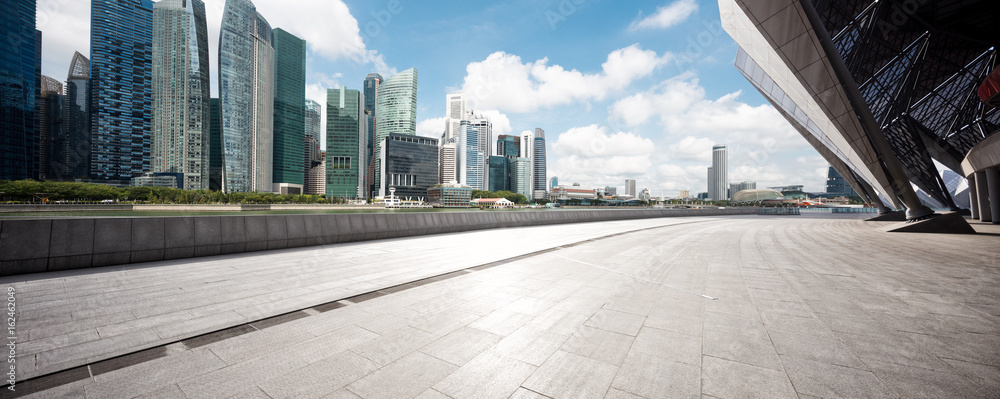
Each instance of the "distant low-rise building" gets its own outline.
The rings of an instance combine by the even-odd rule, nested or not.
[[[469,207],[472,195],[472,188],[465,186],[448,184],[450,185],[442,185],[433,187],[427,190],[428,194],[428,203],[435,206],[442,207]]]
[[[503,208],[512,208],[514,205],[514,203],[504,198],[482,198],[478,199],[471,200],[471,205],[476,207]]]

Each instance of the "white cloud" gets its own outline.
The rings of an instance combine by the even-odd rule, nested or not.
[[[502,52],[494,52],[483,61],[470,63],[467,67],[467,74],[461,91],[467,94],[470,107],[500,110],[506,112],[525,113],[552,106],[568,104],[579,101],[603,100],[613,93],[624,90],[632,81],[649,75],[656,69],[668,63],[673,57],[669,52],[659,57],[654,51],[640,49],[637,44],[611,52],[602,66],[602,73],[587,74],[574,69],[568,70],[558,65],[548,65],[549,60],[545,58],[532,62],[524,63],[519,56]]]
[[[646,122],[656,115],[674,115],[682,113],[691,108],[695,102],[702,100],[705,96],[705,90],[699,84],[697,79],[683,79],[683,77],[676,77],[663,82],[651,90],[633,95],[620,100],[614,103],[609,111],[611,119],[624,121],[628,126],[638,126]]]
[[[440,139],[445,129],[445,117],[440,117],[438,118],[434,118],[426,119],[417,123],[416,130],[416,134],[420,136],[432,138]]]
[[[666,29],[677,25],[684,21],[698,9],[697,3],[693,0],[678,0],[673,3],[658,8],[655,13],[647,17],[638,19],[630,25],[630,30],[634,31],[646,29]]]
[[[602,187],[610,182],[622,181],[626,178],[645,174],[652,166],[651,156],[655,151],[655,146],[652,141],[630,132],[608,133],[606,126],[590,125],[571,129],[559,135],[552,147],[553,154],[557,160],[554,166],[550,168],[550,175],[559,177],[563,184],[577,182],[586,185]],[[651,182],[647,178],[645,182]]]
[[[712,158],[712,147],[716,144],[713,140],[706,138],[700,138],[691,136],[687,136],[681,140],[668,146],[669,153],[672,159],[690,161],[711,162]]]
[[[37,28],[43,33],[42,60],[43,64],[42,69],[43,74],[61,81],[66,79],[74,52],[79,52],[85,56],[90,57],[90,2],[80,1],[52,0],[39,0],[37,6],[36,20]]]

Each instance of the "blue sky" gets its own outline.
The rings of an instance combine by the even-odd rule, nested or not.
[[[759,187],[803,183],[809,191],[824,191],[826,164],[732,66],[737,46],[721,28],[717,1],[676,0],[617,2],[606,0],[524,0],[487,2],[388,0],[255,0],[256,6],[275,28],[285,29],[309,41],[307,96],[321,102],[328,87],[359,88],[367,73],[378,71],[384,76],[413,67],[419,69],[418,133],[436,137],[442,132],[445,94],[462,90],[471,99],[472,107],[493,116],[496,130],[515,134],[538,127],[547,130],[550,176],[558,176],[562,184],[577,182],[585,186],[623,186],[625,178],[634,178],[655,195],[674,196],[684,188],[694,193],[704,191],[712,144],[730,144],[730,181],[755,180]],[[74,49],[88,54],[89,1],[39,0],[39,26],[45,36],[43,48],[43,74],[63,79]],[[206,0],[214,80],[218,36],[223,0]]]

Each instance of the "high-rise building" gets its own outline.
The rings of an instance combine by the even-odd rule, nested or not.
[[[342,87],[335,89],[329,89],[327,98],[326,193],[328,198],[366,198],[368,193],[364,192],[368,187],[364,170],[362,165],[366,165],[366,150],[364,143],[367,133],[367,125],[365,116],[363,92]]]
[[[627,197],[636,198],[637,194],[636,187],[636,180],[632,179],[625,179],[625,193]]]
[[[205,7],[203,0],[161,0],[153,5],[152,87],[151,144],[151,172],[181,174],[183,181],[178,185],[190,190],[208,189],[210,185],[210,88],[209,53]]]
[[[265,18],[257,12],[251,0],[227,0],[222,20],[219,51],[219,92],[220,96],[224,163],[223,174],[223,190],[227,192],[266,192],[272,190],[272,151],[274,104],[274,54],[272,29]]]
[[[679,198],[683,199],[687,199],[690,198],[690,191],[688,190],[681,190],[679,194]]]
[[[322,135],[322,107],[319,103],[307,99],[304,104],[305,114],[305,134],[304,141],[305,145],[303,153],[304,162],[303,165],[305,185],[304,193],[312,195],[321,195],[326,193],[326,180],[324,163],[325,159],[324,152],[320,146]]]
[[[756,182],[744,181],[737,183],[731,183],[729,189],[729,196],[731,197],[735,194],[741,191],[748,190],[752,190],[756,189]]]
[[[282,29],[278,28],[273,31],[275,90],[274,103],[272,191],[282,193],[295,194],[304,192],[305,178],[303,145],[305,132],[305,84],[306,62],[306,42]]]
[[[559,178],[555,176],[550,179],[550,183],[549,187],[550,189],[554,188],[559,185],[558,179]]]
[[[36,178],[38,173],[36,156],[38,141],[35,110],[39,78],[36,63],[37,44],[36,28],[36,0],[4,0],[2,4],[3,10],[0,14],[0,38],[3,38],[3,44],[0,48],[0,179],[18,180],[23,179]]]
[[[858,194],[841,174],[837,172],[835,168],[831,166],[828,172],[828,177],[826,191],[827,194],[848,196],[858,196]]]
[[[458,173],[457,138],[451,139],[440,147],[439,164],[439,184],[450,184],[454,181],[456,185],[458,181]]]
[[[538,200],[547,198],[546,184],[547,178],[547,161],[545,131],[540,128],[536,128],[533,139],[534,141],[532,148],[532,167],[533,195],[532,199]]]
[[[460,124],[462,120],[467,120],[467,105],[465,101],[463,93],[453,93],[446,96],[446,105],[445,128],[442,139],[447,140],[457,136],[460,131]]]
[[[460,183],[475,190],[486,190],[488,187],[486,180],[487,179],[488,157],[487,152],[482,149],[479,145],[483,140],[480,139],[481,135],[487,134],[482,128],[474,126],[468,121],[464,120],[460,122],[457,157],[458,175]]]
[[[508,157],[500,156],[489,156],[489,191],[510,191],[509,182],[510,182],[509,173],[510,169],[509,166]]]
[[[512,191],[523,195],[530,200],[532,191],[531,168],[531,159],[524,157],[518,157],[510,160],[513,172],[513,181],[509,184]]]
[[[222,190],[223,180],[224,153],[223,148],[221,117],[221,103],[219,98],[212,98],[210,101],[210,111],[209,134],[210,138],[209,153],[209,190],[218,191]]]
[[[151,149],[150,141],[152,105],[153,3],[149,0],[93,0],[91,12],[91,160],[91,177],[96,180],[124,184],[150,169]]]
[[[63,86],[58,80],[47,76],[42,76],[40,82],[40,94],[37,100],[36,108],[39,120],[38,129],[39,146],[38,159],[39,164],[37,168],[39,180],[46,180],[55,175],[54,170],[59,165],[54,160],[53,155],[57,154],[59,143],[58,138],[62,129],[62,107],[64,103]]]
[[[375,183],[375,154],[377,107],[378,89],[384,79],[379,73],[369,73],[363,83],[365,102],[365,108],[368,133],[365,142],[365,146],[366,150],[365,157],[367,164],[363,166],[366,168],[366,180],[368,188],[362,191],[367,195],[377,190]]]
[[[497,140],[497,156],[520,157],[522,156],[521,152],[520,139],[518,136],[508,135],[500,135]]]
[[[91,148],[90,141],[89,88],[90,64],[88,59],[76,51],[71,62],[64,88],[65,94],[62,109],[62,119],[61,127],[58,137],[54,137],[49,156],[51,165],[49,179],[62,180],[87,179],[90,173],[90,156]]]
[[[727,170],[727,145],[715,145],[713,148],[713,163],[709,175],[709,199],[716,201],[724,201],[729,199],[728,188],[729,190]]]
[[[409,134],[400,134],[390,133],[378,147],[381,153],[379,158],[384,160],[384,173],[380,178],[379,196],[385,197],[390,194],[390,189],[395,187],[395,196],[403,198],[423,199],[427,200],[428,190],[436,184],[438,172],[438,140]]]
[[[382,151],[379,147],[389,134],[416,135],[416,118],[418,73],[416,69],[411,68],[389,78],[384,81],[378,86],[376,102],[376,128],[374,150],[376,158],[375,163],[375,185],[381,187],[381,177],[385,175],[381,155]],[[332,167],[328,162],[327,168]]]

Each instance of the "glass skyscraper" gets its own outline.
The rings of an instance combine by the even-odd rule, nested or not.
[[[327,100],[327,124],[326,193],[328,198],[365,198],[367,186],[363,165],[367,165],[366,158],[367,151],[363,144],[367,135],[367,125],[365,115],[363,93],[356,90],[349,90],[342,86],[338,89],[329,89]]]
[[[489,191],[510,191],[509,182],[510,184],[509,167],[508,158],[503,156],[489,156]]]
[[[185,189],[200,190],[209,189],[210,173],[210,82],[208,38],[204,2],[200,0],[162,0],[154,4],[153,16],[152,93],[151,167],[154,173],[174,173],[184,175],[182,184]]]
[[[715,145],[713,148],[713,165],[709,173],[709,199],[716,201],[724,201],[729,199],[728,167],[727,147],[726,145]]]
[[[365,191],[366,195],[376,190],[375,181],[375,143],[376,139],[377,101],[379,87],[384,79],[379,73],[371,73],[366,78],[363,84],[364,88],[365,105],[365,110],[367,114],[367,125],[368,133],[365,142],[367,164],[364,166],[366,170],[366,179],[368,187]]]
[[[47,180],[54,176],[58,165],[54,157],[61,143],[58,139],[60,135],[62,118],[62,107],[64,103],[63,84],[56,79],[46,76],[41,76],[39,94],[36,106],[39,121],[38,128],[39,145],[38,158],[38,179]]]
[[[49,179],[62,180],[85,179],[90,176],[90,115],[89,111],[90,63],[88,58],[76,51],[70,65],[64,90],[65,95],[62,110],[61,128],[58,136],[54,140],[50,154],[52,167]]]
[[[152,104],[153,2],[149,0],[93,0],[91,14],[91,169],[91,179],[124,183],[150,169],[150,141]]]
[[[221,119],[221,103],[219,98],[212,98],[210,101],[210,113],[209,132],[210,140],[209,171],[210,175],[209,184],[209,189],[215,191],[220,191],[222,188],[222,173],[224,161]]]
[[[303,154],[303,177],[305,181],[304,194],[319,195],[326,193],[325,186],[326,175],[324,171],[320,174],[324,159],[320,145],[322,122],[322,107],[319,103],[308,99],[304,101],[305,131]]]
[[[547,179],[546,146],[545,131],[540,128],[536,128],[533,139],[532,152],[531,156],[532,160],[532,197],[529,199],[545,199],[547,195],[546,187]]]
[[[287,185],[290,192],[297,188],[300,192],[304,190],[305,178],[303,145],[305,133],[305,85],[306,63],[306,42],[282,29],[274,29],[275,84],[273,156],[273,174],[274,192],[282,192],[280,185]]]
[[[219,50],[219,87],[223,148],[223,190],[227,192],[266,192],[272,189],[272,158],[274,83],[274,51],[271,27],[250,0],[227,0],[222,20]]]
[[[459,170],[458,174],[460,183],[468,186],[475,190],[484,190],[488,189],[488,185],[486,181],[488,170],[488,153],[479,145],[482,143],[481,136],[488,133],[485,129],[480,126],[473,125],[468,121],[464,120],[460,122],[458,148],[457,154],[458,160],[457,164]]]
[[[428,195],[428,190],[436,184],[438,171],[438,139],[405,134],[388,134],[380,149],[381,157],[385,162],[385,167],[380,186],[380,195],[385,196],[390,195],[390,188],[395,188],[395,196],[400,198],[427,199]]]
[[[380,178],[384,174],[380,148],[386,136],[392,133],[411,135],[416,135],[417,88],[418,74],[416,69],[411,68],[387,79],[378,86],[376,102],[376,114],[375,123],[376,127],[374,149],[376,157],[375,166],[376,172],[374,186],[380,186]]]
[[[36,0],[3,0],[0,4],[4,10],[0,15],[0,38],[4,38],[4,45],[0,47],[0,179],[22,179],[33,178],[37,176],[35,155],[38,138],[35,123],[35,112],[38,78],[36,68]]]

